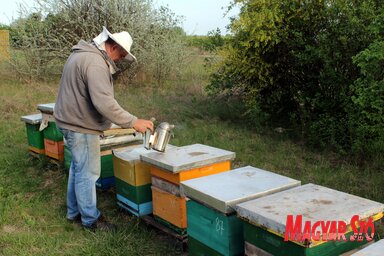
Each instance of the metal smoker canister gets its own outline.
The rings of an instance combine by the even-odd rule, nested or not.
[[[166,122],[162,122],[156,129],[154,135],[154,140],[152,148],[155,150],[162,152],[164,152],[167,145],[172,135],[171,131],[174,127],[174,125],[170,125],[170,124]]]

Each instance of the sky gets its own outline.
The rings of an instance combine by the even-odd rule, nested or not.
[[[229,17],[235,16],[239,13],[239,9],[235,8],[224,17],[223,17],[226,11],[226,7],[230,4],[231,0],[153,0],[155,8],[157,8],[162,5],[167,6],[177,15],[184,16],[183,23],[183,28],[188,35],[205,35],[210,31],[219,28],[224,35],[228,32],[226,27],[229,23]],[[19,16],[18,12],[20,3],[26,6],[32,7],[35,1],[33,0],[0,0],[0,23],[8,25]]]

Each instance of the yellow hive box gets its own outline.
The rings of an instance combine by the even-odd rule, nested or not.
[[[140,158],[141,155],[146,154],[153,152],[153,150],[148,150],[144,148],[142,144],[138,145],[135,145],[113,150],[113,161],[115,177],[133,186],[138,186],[151,184],[150,165],[141,161]],[[168,145],[168,148],[175,148],[171,145]]]
[[[152,186],[153,210],[153,214],[180,228],[187,228],[186,202],[186,198],[181,198],[157,188]]]
[[[146,149],[144,149],[142,145],[135,145],[123,149],[113,150],[113,159],[114,171],[115,177],[133,186],[139,186],[149,184],[151,183],[150,166],[147,164],[140,161],[140,154],[141,152],[145,153]]]
[[[202,177],[223,172],[228,171],[231,169],[231,161],[224,161],[226,162],[222,162],[209,165],[198,168],[187,170],[177,173],[173,173],[159,168],[154,166],[151,166],[150,171],[152,176],[155,176],[163,179],[175,184],[180,184],[181,181]]]
[[[127,162],[114,156],[113,157],[113,161],[115,177],[119,178],[120,180],[124,181],[129,184],[135,186],[139,186],[149,184],[151,183],[151,178],[149,165],[146,164],[141,162],[131,163],[133,162]]]

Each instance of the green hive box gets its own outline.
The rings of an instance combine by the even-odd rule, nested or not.
[[[56,141],[61,141],[63,140],[63,136],[59,129],[57,127],[55,122],[48,122],[48,126],[43,130],[44,138],[49,140]]]
[[[195,239],[190,235],[188,237],[188,248],[189,254],[187,255],[194,256],[222,256],[222,254],[221,254],[209,247]]]
[[[336,256],[359,247],[367,242],[365,239],[361,242],[349,240],[352,234],[350,223],[353,216],[358,216],[362,220],[366,220],[371,217],[373,222],[383,218],[384,204],[380,203],[332,189],[313,184],[306,184],[301,186],[249,201],[236,205],[237,215],[244,220],[244,240],[249,243],[273,255],[280,256],[290,255],[301,256]],[[285,234],[287,233],[293,236],[298,233],[304,233],[304,222],[313,225],[322,221],[330,221],[334,223],[344,222],[346,231],[344,235],[346,240],[342,239],[338,240],[320,241],[312,235],[309,240],[303,241],[296,241],[294,237],[288,237],[288,241],[284,241]],[[319,232],[324,238],[331,233],[335,234],[334,230],[321,232],[322,228],[316,228],[314,232]],[[294,224],[288,224],[288,220],[287,216],[302,216],[302,219],[295,220]],[[298,227],[293,235],[293,230],[295,225]],[[302,221],[299,224],[295,221]]]
[[[114,176],[113,165],[112,157],[112,153],[111,150],[109,154],[105,154],[101,156],[101,171],[100,178],[105,178],[112,177]]]
[[[125,182],[118,178],[115,178],[116,188],[116,193],[126,198],[134,203],[139,205],[140,204],[153,201],[152,200],[151,184],[149,184],[138,186],[133,186]]]
[[[226,215],[218,211],[203,205],[193,200],[189,200],[187,203],[187,221],[188,225],[187,232],[190,237],[204,244],[218,252],[222,255],[243,255],[244,248],[242,222],[235,214]]]
[[[259,227],[253,225],[247,222],[244,222],[244,240],[258,247],[276,256],[285,256],[289,255],[302,256],[337,256],[341,254],[361,246],[367,243],[365,239],[361,242],[353,241],[355,242],[345,241],[331,241],[323,243],[313,247],[308,248],[290,241],[284,242],[283,238],[272,233],[266,230]],[[348,233],[344,235],[349,238],[353,232]]]
[[[182,191],[187,197],[191,199],[187,204],[188,235],[214,250],[223,255],[243,255],[244,251],[243,228],[241,220],[237,218],[234,208],[236,204],[288,189],[300,185],[299,181],[264,170],[250,166],[246,166],[226,172],[184,181],[181,183]]]
[[[27,136],[28,142],[29,145],[38,149],[44,150],[44,138],[43,133],[39,131],[39,124],[32,124],[26,123]]]
[[[44,139],[43,132],[39,131],[40,124],[42,119],[42,115],[41,113],[39,114],[35,114],[24,116],[21,117],[21,120],[25,122],[26,125],[26,129],[28,144],[34,150],[40,151],[40,154],[44,149]]]

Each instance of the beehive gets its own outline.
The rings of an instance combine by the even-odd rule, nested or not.
[[[39,129],[40,124],[42,119],[42,114],[40,114],[42,113],[24,116],[21,117],[21,120],[25,122],[26,126],[27,139],[30,151],[40,154],[44,154],[44,138],[43,134]]]
[[[190,199],[187,204],[188,236],[203,244],[222,255],[244,255],[243,225],[240,219],[237,218],[234,208],[236,204],[288,189],[300,185],[300,181],[250,166],[247,166],[226,172],[181,182],[182,193]]]
[[[174,186],[179,187],[181,181],[187,180],[210,175],[222,172],[229,171],[231,167],[231,162],[235,157],[235,153],[228,151],[200,144],[191,145],[168,149],[165,153],[155,152],[141,156],[142,161],[151,165],[150,170],[152,176],[162,181],[162,183],[153,184],[152,188],[153,204],[153,211],[154,215],[165,222],[173,225],[178,229],[184,229],[187,227],[186,204],[186,200],[184,196],[173,193],[166,188]]]
[[[58,128],[56,124],[54,119],[53,114],[55,103],[48,103],[46,104],[38,104],[37,109],[41,111],[42,115],[42,121],[40,127],[40,131],[43,131],[44,137],[44,138],[49,140],[52,141],[57,141],[55,142],[63,141],[63,136],[61,132]]]
[[[100,152],[101,160],[101,169],[100,178],[96,182],[96,186],[101,189],[104,190],[108,189],[116,184],[116,179],[114,174],[113,157],[113,152],[117,150],[122,150],[127,147],[131,145],[135,145],[142,142],[142,137],[139,135],[133,133],[129,134],[125,134],[119,135],[120,134],[113,135],[114,132],[118,133],[119,132],[115,129],[105,131],[111,135],[105,136],[100,137],[100,146],[101,154]]]
[[[209,247],[190,236],[188,236],[188,255],[191,256],[222,256],[222,254],[221,254]]]
[[[116,184],[116,189],[118,205],[137,216],[147,215],[152,213],[152,202],[151,181],[150,166],[140,160],[140,155],[153,152],[152,150],[148,150],[143,147],[143,145],[134,145],[126,148],[113,151],[113,160]],[[169,145],[168,144],[168,149],[175,146]]]
[[[101,170],[102,170],[100,174],[100,178],[107,178],[112,177],[114,176],[114,172],[112,156],[112,150],[102,150],[100,153],[101,166]]]
[[[182,181],[218,173],[230,170],[231,166],[231,162],[235,157],[235,153],[228,151],[200,144],[191,145],[170,149],[165,153],[155,152],[142,156],[142,161],[151,164],[151,175],[161,178],[175,184],[179,184]]]
[[[299,256],[304,255],[311,256],[320,255],[329,256],[338,255],[360,246],[368,241],[349,241],[352,234],[349,223],[354,215],[358,215],[362,219],[366,219],[371,217],[375,221],[383,217],[384,205],[373,201],[324,187],[312,184],[306,184],[306,185],[273,194],[246,202],[238,204],[236,208],[238,216],[243,219],[244,227],[244,239],[249,243],[273,255],[295,255]],[[286,232],[288,214],[295,216],[301,215],[303,219],[303,227],[306,220],[312,223],[319,221],[342,221],[347,224],[346,241],[317,241],[311,237],[311,240],[307,240],[303,242],[297,241],[290,237],[288,241],[284,241],[284,236]],[[328,235],[323,233],[324,237]]]
[[[122,150],[113,150],[113,162],[115,170],[115,176],[122,181],[133,186],[137,186],[146,185],[151,183],[150,167],[148,164],[141,162],[140,158],[140,154],[146,153],[149,151],[142,146],[144,145],[136,145],[127,147]]]

